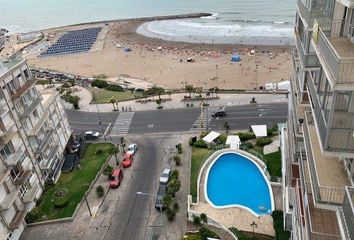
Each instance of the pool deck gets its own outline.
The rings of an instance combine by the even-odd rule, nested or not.
[[[264,234],[272,236],[275,236],[275,232],[273,226],[273,221],[272,216],[268,215],[259,216],[259,218],[247,210],[237,207],[218,209],[214,208],[206,201],[204,193],[204,186],[206,174],[208,167],[212,164],[215,157],[218,157],[220,153],[227,152],[230,152],[230,149],[225,149],[218,152],[219,154],[215,155],[212,155],[202,170],[201,175],[199,186],[199,202],[191,206],[191,210],[202,213],[205,213],[227,227],[235,227],[240,230],[252,232],[252,228],[250,225],[253,221],[257,224],[257,228],[255,228],[255,232]],[[274,199],[281,199],[281,194],[280,196],[274,195]]]

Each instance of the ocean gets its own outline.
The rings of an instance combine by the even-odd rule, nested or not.
[[[260,0],[176,0],[172,1],[164,0],[50,0],[0,0],[0,28],[4,28],[14,33],[34,31],[53,27],[86,22],[131,18],[202,12],[212,13],[213,17],[207,18],[159,21],[148,23],[137,30],[144,35],[163,38],[169,40],[183,40],[193,42],[204,42],[223,43],[256,41],[260,40],[274,42],[289,43],[293,37],[293,23],[295,19],[296,0],[270,0],[266,1]]]

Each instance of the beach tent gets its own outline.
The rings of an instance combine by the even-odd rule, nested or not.
[[[240,55],[233,55],[231,59],[232,62],[237,62],[241,60]]]
[[[127,48],[124,48],[124,52],[128,52],[132,51],[129,47],[125,47]]]
[[[256,137],[266,137],[267,135],[267,126],[265,125],[251,125],[251,127],[253,131],[254,132]]]
[[[241,143],[239,136],[235,135],[230,135],[227,137],[226,144],[226,145],[230,145],[230,148],[233,149],[239,149],[239,147]]]
[[[202,139],[202,140],[208,144],[211,144],[216,138],[220,136],[220,133],[213,131],[212,131],[207,135]]]

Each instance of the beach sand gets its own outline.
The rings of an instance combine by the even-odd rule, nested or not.
[[[103,28],[98,40],[91,51],[83,54],[44,58],[39,58],[34,54],[26,56],[31,67],[47,69],[89,77],[100,74],[105,74],[112,78],[119,78],[119,76],[127,76],[140,79],[171,89],[183,88],[187,84],[192,84],[196,87],[207,89],[217,86],[222,89],[254,89],[271,82],[277,82],[288,79],[291,66],[291,48],[284,46],[256,46],[208,44],[196,44],[176,42],[170,42],[154,38],[149,38],[138,34],[134,31],[143,21],[135,20],[129,21],[125,20],[112,22],[107,25],[101,24]],[[230,62],[233,53],[241,54],[241,62]],[[55,35],[63,29],[60,28],[45,31],[46,36]],[[90,24],[72,27],[65,27],[65,30],[90,27]],[[128,47],[133,50],[128,53],[123,52],[123,47]],[[251,49],[256,49],[255,56],[250,56]],[[186,62],[187,57],[193,58],[195,62]],[[52,37],[51,41],[55,41],[56,37]],[[116,44],[121,45],[119,49]]]

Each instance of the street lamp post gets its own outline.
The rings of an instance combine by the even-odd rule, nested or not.
[[[215,65],[216,69],[216,76],[217,84],[217,88],[219,88],[219,84],[218,71],[218,65]]]
[[[100,113],[99,109],[97,104],[96,103],[96,108],[98,113],[99,119],[99,125],[101,129],[102,133],[103,136],[105,141],[106,141],[106,137],[103,129],[101,116]]]
[[[253,229],[253,240],[254,238],[255,228],[257,228],[258,227],[256,223],[255,222],[254,220],[250,225]]]
[[[162,206],[159,207],[160,213],[160,215],[162,222],[165,233],[165,239],[167,240],[167,234],[166,225],[164,219],[163,220]],[[150,196],[157,197],[157,194],[145,193],[140,191],[136,193],[137,195]]]

